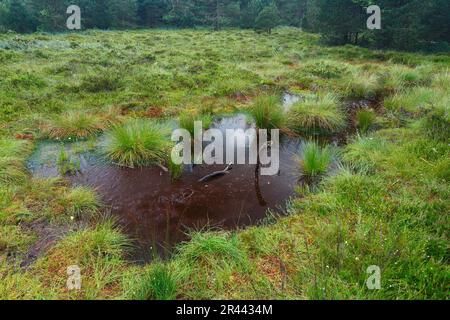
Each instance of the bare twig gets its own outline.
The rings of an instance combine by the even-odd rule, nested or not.
[[[213,178],[217,176],[221,176],[229,173],[229,172],[232,168],[232,163],[230,163],[224,170],[220,171],[216,171],[210,174],[209,174],[198,180],[198,182],[204,182]]]

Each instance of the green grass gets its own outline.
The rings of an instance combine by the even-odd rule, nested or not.
[[[167,163],[168,165],[168,169],[171,175],[172,180],[177,180],[181,178],[184,169],[183,164],[175,164],[170,157]]]
[[[344,95],[351,99],[376,99],[378,94],[379,88],[378,83],[378,79],[375,75],[365,72],[359,72],[353,74],[345,79],[343,80],[344,88]]]
[[[384,105],[387,109],[391,111],[398,112],[404,111],[417,114],[430,109],[438,101],[440,97],[436,94],[436,90],[426,87],[419,87],[411,90],[400,92],[388,97],[384,101]]]
[[[31,146],[29,142],[21,140],[7,139],[0,139],[0,184],[19,184],[24,181],[25,181],[27,177],[27,173],[25,169],[25,158],[29,153],[31,149],[30,146]]]
[[[351,46],[326,47],[320,44],[319,36],[283,26],[273,30],[272,35],[256,34],[251,30],[161,30],[95,31],[56,34],[2,35],[2,40],[12,45],[10,50],[0,50],[0,227],[0,299],[269,299],[448,299],[448,259],[449,191],[448,110],[450,58],[445,55],[377,51]],[[143,266],[129,260],[130,241],[117,224],[101,219],[109,209],[98,202],[100,195],[90,190],[70,188],[66,180],[32,178],[24,166],[32,148],[45,138],[64,140],[90,137],[97,142],[97,135],[106,130],[109,138],[117,137],[113,146],[114,161],[133,166],[164,163],[177,178],[181,167],[172,168],[167,161],[169,138],[163,129],[147,117],[166,118],[170,122],[186,111],[196,116],[249,111],[259,96],[284,91],[294,92],[306,97],[286,115],[286,125],[306,136],[337,132],[345,127],[347,115],[341,107],[347,100],[376,99],[380,104],[379,120],[383,128],[374,125],[368,133],[349,137],[340,154],[343,164],[330,175],[324,175],[317,187],[292,197],[287,206],[288,216],[271,215],[261,223],[242,230],[212,232],[203,230],[192,233],[190,241],[180,244],[172,257]],[[67,266],[80,265],[82,276],[82,291],[67,291]],[[30,248],[46,242],[48,231],[54,241],[26,268],[19,267]],[[365,284],[369,264],[381,267],[381,290],[368,290]],[[262,119],[270,124],[273,112],[277,118],[278,109],[262,109]],[[62,42],[71,43],[70,48],[53,46]]]
[[[176,282],[170,272],[165,265],[161,264],[157,264],[140,279],[140,283],[133,298],[137,300],[172,300],[176,298]]]
[[[202,124],[202,128],[203,130],[207,130],[210,126],[212,122],[212,117],[209,115],[196,115],[195,113],[187,111],[183,111],[179,116],[179,124],[180,128],[187,130],[191,135],[192,138],[194,135],[195,122],[199,120]]]
[[[321,147],[318,143],[314,142],[306,142],[302,147],[302,153],[300,159],[300,164],[302,171],[302,175],[313,178],[325,174],[328,170],[330,165],[333,158],[333,152],[330,146]]]
[[[381,73],[379,80],[380,90],[385,94],[400,92],[405,89],[416,86],[426,83],[426,79],[415,69],[403,66],[392,66],[385,71]]]
[[[387,155],[390,151],[390,143],[381,137],[373,136],[357,136],[346,146],[342,155],[343,160],[352,167],[358,169],[363,172],[374,170],[381,159]]]
[[[0,184],[19,184],[25,180],[27,176],[23,159],[15,157],[0,157]]]
[[[115,126],[107,133],[108,141],[105,150],[106,156],[117,165],[131,167],[164,163],[167,158],[169,145],[168,130],[164,125],[154,122],[146,120],[135,119],[123,124]]]
[[[366,133],[372,128],[376,121],[376,115],[374,111],[369,109],[362,109],[357,111],[356,116],[356,123],[357,127],[361,133]]]
[[[50,123],[49,126],[44,129],[45,134],[52,139],[60,140],[73,139],[86,138],[91,135],[101,132],[105,127],[100,118],[95,115],[77,111],[70,111],[59,116]]]
[[[310,74],[322,78],[328,79],[341,78],[350,72],[350,67],[346,63],[338,61],[330,60],[320,60],[316,61],[314,60],[307,63],[301,68],[302,73]]]
[[[345,127],[345,117],[339,106],[339,102],[335,95],[331,94],[327,94],[317,97],[306,97],[305,100],[294,104],[288,114],[288,126],[293,130],[300,133],[334,133],[339,131]]]
[[[63,145],[62,144],[60,151],[57,161],[57,164],[60,174],[64,176],[65,175],[69,175],[76,174],[80,169],[80,165],[79,161],[74,161],[70,159],[70,157],[65,149]]]
[[[68,192],[61,201],[67,215],[75,218],[79,218],[87,216],[91,216],[95,215],[98,211],[100,207],[100,201],[95,193],[91,189],[84,187],[76,187]]]
[[[425,134],[429,136],[430,138],[439,140],[445,142],[450,142],[450,99],[447,99],[447,101],[437,106],[427,114],[424,118],[423,123],[423,127]]]
[[[256,126],[261,129],[281,129],[285,123],[285,119],[284,112],[281,106],[280,102],[280,98],[277,96],[267,96],[263,95],[257,97],[253,103],[250,111],[252,116],[255,120]]]

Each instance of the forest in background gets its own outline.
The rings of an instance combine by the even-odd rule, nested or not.
[[[59,32],[66,31],[67,7],[74,4],[81,8],[82,29],[168,28],[182,28],[207,27],[217,30],[225,28],[243,28],[269,32],[273,28],[280,25],[299,27],[311,32],[321,33],[328,44],[353,44],[380,49],[417,50],[439,52],[450,51],[450,1],[445,0],[259,0],[37,0],[0,0],[0,32],[14,31],[19,33],[42,32]],[[382,30],[367,30],[366,21],[369,16],[365,10],[371,4],[378,5],[382,11]]]

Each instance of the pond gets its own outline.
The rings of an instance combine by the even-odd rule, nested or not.
[[[159,167],[123,168],[110,163],[104,159],[98,151],[106,140],[101,137],[95,142],[76,142],[63,145],[71,158],[80,163],[78,173],[66,176],[74,186],[88,186],[94,188],[109,208],[113,216],[117,217],[124,231],[133,239],[136,247],[132,259],[138,262],[148,261],[156,254],[164,257],[169,256],[176,244],[188,239],[187,232],[191,230],[204,230],[210,228],[234,229],[256,224],[267,216],[268,209],[283,211],[286,201],[292,196],[301,176],[301,172],[297,158],[303,142],[302,138],[280,135],[280,170],[276,176],[264,176],[259,174],[255,165],[246,164],[236,165],[226,174],[211,180],[200,182],[201,178],[215,171],[224,169],[226,165],[205,165],[185,166],[183,174],[179,180],[173,181],[169,173]],[[30,170],[37,177],[55,177],[59,175],[57,161],[61,148],[61,143],[41,142],[27,164]],[[211,127],[223,131],[227,129],[247,129],[253,126],[242,113],[236,115],[216,118]]]

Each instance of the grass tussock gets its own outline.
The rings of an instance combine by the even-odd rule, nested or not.
[[[325,174],[328,170],[333,158],[334,153],[330,146],[321,147],[318,143],[314,142],[308,142],[303,145],[302,149],[302,153],[300,159],[300,164],[302,171],[302,175],[312,178]]]
[[[97,134],[104,130],[106,126],[100,117],[85,112],[77,111],[72,111],[63,114],[55,118],[44,131],[50,139],[62,140],[86,138],[91,135]]]
[[[76,187],[68,192],[62,199],[61,202],[65,209],[65,213],[69,216],[76,218],[86,217],[92,216],[97,213],[100,207],[100,201],[98,197],[94,191],[88,188],[84,187]]]
[[[282,128],[285,122],[284,112],[281,106],[279,97],[275,96],[258,96],[255,100],[250,110],[251,114],[255,120],[256,125],[258,128],[270,130],[271,129]]]
[[[134,291],[134,295],[133,299],[140,300],[172,300],[176,298],[176,292],[177,290],[176,281],[170,270],[163,264],[156,264],[147,272],[141,277],[138,286]]]
[[[0,184],[13,184],[18,185],[25,181],[28,175],[27,174],[25,166],[25,157],[30,153],[31,149],[31,144],[27,141],[11,139],[3,138],[5,139],[0,139]]]
[[[108,134],[108,142],[105,148],[105,153],[108,158],[115,163],[121,166],[131,167],[165,163],[170,145],[168,138],[168,129],[163,125],[152,121],[135,119],[123,124],[114,126]]]
[[[350,72],[350,68],[345,63],[332,60],[320,60],[318,61],[314,60],[307,63],[301,68],[301,72],[315,76],[320,78],[329,79],[335,79],[340,78],[344,76]]]
[[[121,276],[125,266],[124,258],[126,250],[130,246],[130,242],[115,226],[111,219],[101,222],[94,227],[86,228],[70,233],[49,250],[45,256],[39,258],[26,276],[33,278],[39,278],[42,283],[52,283],[50,290],[44,291],[42,296],[50,298],[57,296],[67,299],[102,299],[111,298],[112,292],[104,289],[121,288]],[[82,290],[67,291],[67,279],[67,266],[78,265],[82,274]]]
[[[357,136],[353,141],[346,146],[342,155],[342,159],[350,166],[364,172],[374,170],[381,160],[384,157],[391,151],[390,144],[384,138],[373,136]]]
[[[360,132],[363,133],[367,133],[374,125],[376,121],[376,115],[374,111],[370,109],[362,109],[357,111],[356,116],[356,125]]]
[[[198,115],[194,112],[184,111],[180,113],[179,118],[179,127],[188,131],[192,137],[194,136],[195,122],[198,122],[197,121],[201,122],[202,126],[201,126],[203,130],[207,130],[210,126],[212,122],[212,117],[209,115]]]
[[[410,90],[396,93],[388,97],[384,100],[384,104],[385,108],[391,111],[395,112],[399,112],[404,111],[415,114],[418,114],[425,111],[430,109],[437,103],[440,98],[439,94],[437,95],[435,90],[427,87],[420,87]]]
[[[293,130],[300,133],[334,133],[339,131],[345,127],[346,121],[345,117],[339,106],[339,102],[336,96],[332,94],[326,94],[326,95],[315,97],[308,97],[303,101],[294,104],[288,114],[288,126]]]
[[[445,142],[450,142],[450,104],[448,104],[450,100],[449,98],[447,103],[438,106],[434,109],[429,112],[424,118],[423,123],[423,129],[430,138]]]
[[[417,70],[403,66],[394,65],[384,72],[380,73],[379,81],[380,91],[385,95],[391,94],[396,92],[400,92],[408,88],[418,86],[426,82],[424,78]]]
[[[371,100],[376,99],[378,94],[379,88],[378,83],[378,79],[376,75],[369,73],[355,73],[343,80],[344,88],[344,95],[351,99],[367,99]]]

